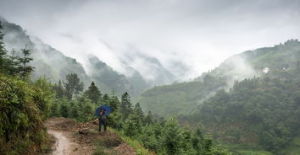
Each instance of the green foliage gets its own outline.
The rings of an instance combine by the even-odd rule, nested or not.
[[[123,104],[121,101],[119,110],[113,112],[109,117],[114,124],[114,128],[115,128],[130,138],[135,139],[142,143],[144,147],[159,154],[168,154],[172,155],[177,154],[195,154],[193,155],[202,154],[229,154],[223,149],[219,148],[212,144],[212,140],[204,138],[202,134],[199,129],[195,134],[190,131],[182,128],[176,121],[172,119],[167,121],[155,121],[150,111],[147,116],[145,116],[139,104],[140,103],[135,104],[134,109],[132,109],[128,93],[124,93],[122,97]],[[123,113],[126,111],[131,111],[127,116]]]
[[[69,98],[67,99],[72,99],[73,95],[76,94],[76,95],[83,90],[83,84],[80,80],[77,74],[75,73],[71,73],[66,76],[66,82],[64,83],[66,96]]]
[[[45,129],[43,125],[43,120],[49,115],[49,106],[52,102],[52,96],[51,85],[44,79],[37,80],[36,82],[30,82],[29,75],[33,70],[33,67],[26,65],[32,60],[29,56],[31,51],[27,50],[23,50],[24,57],[10,56],[8,55],[3,43],[2,26],[0,22],[0,104],[0,123],[0,154],[23,154],[25,153],[30,154],[38,152],[36,151],[41,151],[47,138]]]
[[[128,93],[126,92],[122,95],[121,100],[120,111],[123,116],[124,119],[127,119],[129,115],[132,111],[132,105],[130,101],[130,97]]]
[[[171,120],[166,123],[163,121],[154,121],[154,117],[150,111],[148,113],[146,117],[139,103],[135,104],[133,109],[129,94],[126,91],[121,98],[121,103],[116,96],[111,96],[104,94],[101,100],[101,105],[108,105],[112,107],[112,112],[108,118],[108,125],[116,129],[124,135],[131,139],[140,143],[145,147],[159,154],[204,154],[219,154],[225,151],[215,147],[210,139],[205,139],[200,131],[196,134],[192,134],[191,132],[180,127],[175,121]],[[90,88],[96,86],[92,84],[89,89],[84,94],[80,94],[75,98],[63,97],[56,95],[56,103],[52,104],[50,116],[60,116],[73,118],[79,121],[88,121],[94,118],[93,113],[94,115],[95,110],[99,105],[95,104],[87,95],[92,92]],[[60,90],[58,86],[55,90]],[[143,152],[142,149],[137,151]]]
[[[298,118],[300,113],[299,95],[299,80],[284,80],[264,78],[256,78],[237,82],[229,92],[220,91],[213,97],[206,101],[203,105],[199,107],[199,112],[197,112],[185,119],[194,123],[200,120],[205,128],[211,132],[217,137],[223,141],[231,143],[242,143],[249,144],[253,143],[261,146],[270,151],[276,152],[288,146],[292,138],[297,134],[300,127],[300,122]],[[217,129],[222,128],[222,131]],[[229,139],[226,137],[232,137]]]
[[[59,80],[58,84],[54,84],[53,88],[54,92],[55,90],[56,98],[62,99],[65,95],[65,91],[63,86],[61,80]]]
[[[225,61],[219,66],[213,70],[203,74],[194,80],[189,82],[177,83],[165,86],[161,86],[155,87],[146,91],[140,96],[139,101],[144,110],[151,110],[154,114],[158,114],[162,116],[173,116],[179,114],[188,114],[195,111],[197,109],[197,105],[201,104],[206,100],[214,95],[218,90],[231,88],[234,81],[261,76],[266,76],[270,78],[287,79],[299,79],[300,77],[295,74],[291,74],[290,71],[300,72],[300,42],[297,40],[289,40],[283,44],[277,45],[273,47],[262,48],[251,51],[247,51],[231,57]],[[266,68],[270,69],[268,73],[262,72]]]
[[[194,110],[199,103],[203,100],[212,95],[213,92],[225,86],[226,84],[225,80],[221,78],[210,78],[210,80],[204,81],[197,81],[173,84],[168,86],[160,86],[150,89],[143,93],[139,99],[139,101],[144,110],[151,111],[155,114],[159,114],[161,116],[171,116],[179,114],[185,114],[190,112]]]
[[[96,104],[100,101],[101,97],[101,94],[99,90],[95,84],[96,83],[92,82],[88,89],[89,90],[86,90],[84,94],[94,103]]]
[[[36,103],[38,103],[37,105],[40,111],[42,112],[43,120],[47,118],[49,113],[50,113],[50,106],[53,102],[53,100],[54,94],[52,90],[52,86],[46,79],[42,78],[34,82],[33,84],[35,87],[34,91],[35,91],[33,98]]]
[[[141,146],[141,142],[137,140],[126,136],[121,132],[114,129],[109,128],[110,132],[112,132],[118,134],[124,142],[132,147],[136,150],[136,154],[139,155],[150,155],[155,153],[148,151],[150,150],[145,149],[145,148],[142,144]]]
[[[7,70],[6,72],[8,66],[7,65],[9,60],[8,58],[6,49],[4,48],[3,37],[2,28],[2,24],[0,21],[0,72],[4,73],[7,72]]]
[[[30,50],[26,49],[22,49],[23,57],[13,56],[15,55],[9,55],[7,54],[8,52],[4,47],[2,29],[2,25],[0,21],[0,73],[7,74],[5,75],[10,75],[14,76],[17,75],[23,78],[24,79],[28,78],[30,74],[33,70],[33,67],[28,65],[32,60],[32,58],[30,58]],[[12,53],[15,53],[15,51],[12,51]]]
[[[60,109],[60,115],[63,117],[69,117],[69,110],[68,103],[70,103],[66,101],[62,103],[61,102]]]
[[[27,83],[18,79],[11,77],[7,77],[0,74],[0,110],[1,108],[0,118],[1,122],[0,127],[0,154],[21,154],[25,152],[33,152],[28,148],[34,148],[37,150],[39,149],[46,138],[45,134],[45,129],[43,126],[43,119],[47,115],[47,111],[45,107],[41,108],[41,105],[45,105],[49,104],[49,99],[45,96],[40,96],[40,94],[47,93],[44,88],[37,84],[33,85]],[[39,95],[39,99],[35,98]]]
[[[152,124],[153,123],[153,119],[152,112],[150,111],[148,111],[148,113],[146,117],[145,118],[144,123],[147,124]]]
[[[23,57],[18,58],[18,60],[20,64],[18,68],[19,73],[22,78],[24,78],[28,77],[29,74],[33,71],[33,67],[32,66],[28,66],[28,63],[32,61],[33,59],[30,57],[31,51],[27,49],[23,49],[22,51]]]
[[[57,103],[57,101],[55,101],[55,102],[51,104],[50,109],[50,117],[56,117],[60,116],[59,107]]]
[[[133,113],[137,116],[138,116],[139,119],[142,120],[144,119],[144,114],[141,107],[140,108],[140,103],[136,103],[138,104],[135,104],[133,111]]]

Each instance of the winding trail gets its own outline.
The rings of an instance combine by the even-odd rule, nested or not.
[[[53,149],[52,155],[91,155],[94,150],[95,149],[91,146],[87,144],[83,143],[79,143],[74,135],[75,132],[76,134],[76,124],[77,123],[72,120],[63,118],[51,118],[46,121],[45,125],[47,128],[48,134],[52,135],[55,139],[55,144],[54,144],[52,149]]]
[[[55,155],[64,155],[71,154],[70,150],[71,146],[71,142],[70,141],[62,132],[50,129],[49,128],[48,133],[54,136],[56,140],[55,147],[55,152],[54,150],[52,154]]]

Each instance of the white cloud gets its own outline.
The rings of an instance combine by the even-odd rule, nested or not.
[[[190,0],[186,1],[176,0],[161,1],[157,0],[97,0],[83,1],[75,0],[57,1],[29,1],[3,0],[0,4],[0,14],[9,20],[24,27],[31,33],[37,36],[47,43],[68,55],[76,58],[84,64],[86,54],[93,54],[120,72],[127,72],[121,65],[125,55],[133,54],[134,47],[143,54],[155,57],[161,61],[164,66],[175,72],[173,62],[181,62],[190,68],[188,73],[181,75],[185,78],[191,78],[199,75],[203,72],[214,68],[229,56],[247,50],[265,46],[270,46],[284,41],[291,38],[300,38],[299,17],[299,1],[292,0],[284,1],[277,0],[255,1],[240,1],[234,0],[220,1],[208,0],[204,1]],[[137,62],[134,64],[144,65]],[[143,67],[135,67],[138,69]]]

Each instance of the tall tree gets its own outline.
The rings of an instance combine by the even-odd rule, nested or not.
[[[60,79],[57,85],[56,83],[53,87],[54,90],[56,94],[56,98],[63,98],[65,93],[65,91],[61,80]]]
[[[64,83],[66,92],[66,95],[68,99],[72,99],[73,95],[75,94],[79,94],[83,89],[83,84],[80,80],[77,74],[75,73],[71,73],[66,76],[66,83]]]
[[[0,72],[5,74],[12,75],[16,75],[18,72],[17,68],[19,63],[20,62],[16,59],[19,57],[9,56],[7,53],[7,51],[4,46],[3,38],[4,34],[2,32],[2,25],[0,21]],[[13,52],[14,54],[14,51]]]
[[[23,79],[27,77],[33,70],[33,67],[28,65],[28,63],[30,63],[33,59],[30,57],[31,51],[27,49],[22,49],[22,51],[23,57],[19,57],[18,59],[19,63],[18,71],[20,75]]]
[[[148,113],[146,117],[145,118],[145,122],[144,120],[145,124],[149,124],[153,123],[153,116],[151,111],[148,111]]]
[[[144,114],[141,107],[140,108],[140,103],[137,103],[134,108],[134,113],[141,119],[145,118],[144,117]]]
[[[2,32],[2,24],[0,21],[0,72],[3,72],[1,73],[5,72],[5,67],[6,69],[5,65],[7,60],[7,54],[6,56],[7,52],[5,48],[4,49],[3,36],[4,36]]]
[[[122,95],[121,100],[121,104],[120,109],[123,116],[123,119],[127,119],[129,115],[132,111],[132,106],[130,101],[130,97],[128,93],[126,92]]]
[[[94,103],[96,104],[99,103],[99,102],[101,98],[101,93],[97,87],[94,82],[92,82],[88,89],[89,90],[86,90],[84,94]]]
[[[112,96],[110,100],[109,105],[111,106],[112,110],[113,111],[117,110],[120,106],[120,102],[117,96]]]

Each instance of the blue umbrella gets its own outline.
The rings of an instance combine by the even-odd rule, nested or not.
[[[104,113],[107,117],[111,112],[111,107],[106,105],[103,105],[99,107],[96,109],[95,115],[98,116],[100,116],[100,111],[102,110],[106,113]]]

